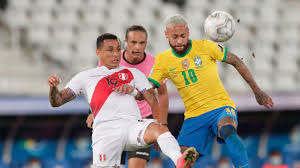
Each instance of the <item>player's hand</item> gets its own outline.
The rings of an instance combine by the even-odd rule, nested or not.
[[[86,120],[86,123],[88,128],[92,128],[93,122],[93,118],[92,114],[89,114]]]
[[[133,92],[135,88],[127,84],[124,84],[118,87],[114,88],[114,91],[125,94],[129,94]]]
[[[274,104],[271,97],[268,94],[261,90],[259,90],[254,93],[257,101],[259,103],[257,104],[263,105],[268,109],[274,106],[272,105]]]
[[[51,87],[57,87],[59,85],[60,81],[59,77],[57,75],[53,75],[49,77],[48,80],[48,85]]]

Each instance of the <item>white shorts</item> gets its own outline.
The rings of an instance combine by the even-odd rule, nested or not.
[[[100,123],[93,131],[92,139],[93,159],[93,164],[92,168],[116,167],[120,166],[121,157],[122,151],[134,151],[141,148],[146,148],[150,146],[144,142],[144,135],[145,131],[149,124],[157,121],[152,119],[130,120],[121,119],[119,120],[111,121]]]

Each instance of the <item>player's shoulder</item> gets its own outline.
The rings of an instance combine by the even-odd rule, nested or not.
[[[101,67],[91,68],[93,69],[88,69],[84,70],[77,74],[79,74],[84,75],[93,73],[97,71],[101,71],[103,68],[103,66],[99,66]]]
[[[167,55],[172,54],[172,52],[171,48],[168,48],[168,49],[159,53],[158,53],[156,57],[159,56],[163,55]]]
[[[143,72],[136,68],[132,68],[124,67],[122,68],[129,70],[134,77],[135,78],[140,78],[141,76],[145,76],[145,74]]]
[[[135,68],[124,67],[123,65],[124,70],[125,69],[128,69],[131,73],[135,74],[138,73],[142,73],[139,69]]]
[[[94,73],[97,68],[92,68],[94,69],[90,69],[84,70],[80,72],[79,72],[76,74],[75,75],[73,78],[78,80],[81,81],[86,81],[84,80],[88,78],[86,77],[88,77],[94,74]]]
[[[155,60],[159,60],[164,63],[168,62],[167,61],[165,61],[173,57],[172,53],[172,49],[170,48],[166,50],[157,54],[155,58]]]
[[[221,47],[222,49],[223,47],[221,45],[210,40],[208,40],[204,38],[200,40],[194,40],[192,45],[195,46],[196,46],[197,49],[200,49],[204,51],[208,51],[215,50]]]
[[[150,62],[153,61],[154,63],[155,57],[156,56],[154,56],[149,53],[145,52],[146,56],[146,61]]]
[[[80,72],[75,75],[77,76],[82,76],[93,72],[93,70],[94,72],[96,68],[92,68],[94,69],[87,69]],[[100,68],[99,66],[98,68]]]
[[[204,38],[200,40],[190,40],[192,41],[192,45],[195,46],[207,47],[207,45],[210,45],[215,43],[210,40],[208,40]]]

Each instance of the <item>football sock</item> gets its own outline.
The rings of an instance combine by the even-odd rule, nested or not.
[[[162,134],[157,138],[157,142],[162,152],[166,155],[173,161],[176,166],[177,162],[177,161],[181,156],[182,155],[180,147],[177,141],[172,134],[169,131]]]
[[[245,148],[241,140],[237,134],[236,129],[231,125],[225,125],[227,126],[223,126],[220,130],[220,135],[223,140],[224,140],[227,147],[230,152],[230,155],[233,163],[236,168],[249,168],[249,165],[247,153]]]

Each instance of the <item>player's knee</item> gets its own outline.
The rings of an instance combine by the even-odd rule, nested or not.
[[[237,132],[236,128],[232,125],[226,125],[222,126],[219,130],[219,134],[220,136],[223,140],[227,140],[225,139],[231,135],[236,134],[237,134]]]

